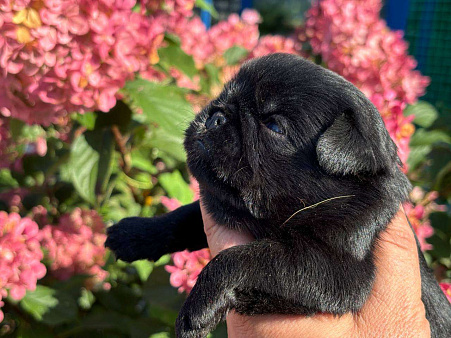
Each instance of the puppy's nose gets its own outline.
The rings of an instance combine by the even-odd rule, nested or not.
[[[207,130],[214,129],[226,123],[227,119],[226,118],[222,112],[215,112],[212,116],[208,118],[205,124]]]

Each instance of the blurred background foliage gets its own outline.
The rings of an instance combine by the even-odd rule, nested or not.
[[[169,337],[174,335],[174,322],[183,301],[209,257],[208,250],[164,256],[157,262],[140,261],[130,264],[118,261],[103,246],[104,228],[128,216],[155,216],[197,199],[197,190],[186,169],[183,142],[184,130],[196,112],[215,95],[246,59],[274,52],[285,52],[299,54],[342,74],[364,91],[381,112],[391,135],[398,145],[408,175],[415,187],[406,210],[425,251],[428,261],[450,297],[451,264],[450,255],[451,151],[450,108],[441,101],[418,101],[429,81],[414,70],[416,64],[407,54],[407,46],[400,35],[391,31],[380,18],[381,1],[326,0],[310,8],[309,1],[255,1],[256,11],[226,16],[220,5],[212,8],[207,1],[173,0],[129,1],[120,2],[67,1],[73,11],[46,1],[26,1],[21,5],[10,2],[0,8],[0,50],[3,73],[0,78],[0,221],[0,336],[27,337]],[[201,9],[210,11],[215,24],[208,31],[198,15]],[[223,324],[211,336],[227,336]],[[364,36],[357,39],[353,34],[358,31]]]

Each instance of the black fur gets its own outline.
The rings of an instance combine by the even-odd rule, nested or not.
[[[228,249],[218,254],[204,269],[182,308],[176,323],[178,337],[205,337],[231,309],[246,315],[276,313],[308,315],[321,312],[340,314],[360,309],[371,291],[375,273],[373,250],[379,234],[391,220],[408,194],[410,183],[401,170],[396,147],[389,135],[377,110],[357,88],[336,74],[299,57],[286,54],[275,54],[246,62],[235,78],[226,85],[222,93],[198,114],[187,130],[185,143],[190,171],[199,182],[202,197],[208,211],[219,224],[233,229],[246,230],[256,238],[254,242]],[[199,206],[196,202],[159,218],[127,218],[109,229],[107,244],[121,259],[128,261],[145,258],[156,260],[164,253],[185,249],[198,249],[206,246]],[[451,308],[420,253],[423,299],[434,337],[449,337],[451,332]],[[276,123],[282,133],[269,129]]]

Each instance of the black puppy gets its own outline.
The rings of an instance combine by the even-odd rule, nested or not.
[[[371,291],[375,274],[373,250],[380,234],[397,212],[401,203],[406,200],[411,185],[401,170],[396,146],[391,139],[376,108],[356,87],[338,75],[299,57],[286,54],[274,54],[244,63],[235,78],[226,85],[222,93],[197,115],[187,130],[185,143],[190,171],[199,182],[202,199],[215,221],[223,226],[248,232],[254,236],[255,242],[221,251],[204,269],[182,308],[176,323],[177,336],[182,337],[203,337],[217,325],[231,309],[246,315],[275,313],[309,315],[321,312],[340,314],[361,309]],[[155,260],[164,254],[185,249],[195,250],[207,247],[199,204],[195,202],[160,217],[150,218],[127,218],[109,229],[106,245],[112,249],[118,258],[129,261],[145,258]],[[451,337],[451,307],[428,268],[419,250],[422,276],[422,296],[433,337]]]

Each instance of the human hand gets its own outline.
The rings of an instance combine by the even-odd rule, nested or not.
[[[372,292],[364,306],[358,314],[346,314],[340,317],[335,317],[329,314],[320,314],[310,317],[294,315],[271,315],[245,316],[232,312],[227,317],[228,336],[232,338],[273,337],[413,337],[430,337],[430,327],[425,315],[425,309],[421,299],[421,280],[417,248],[414,236],[401,206],[399,211],[382,235],[375,250],[377,272]],[[244,244],[254,240],[249,234],[233,231],[217,225],[207,213],[201,202],[201,207],[206,235],[211,253],[214,257],[221,251],[232,246]]]

